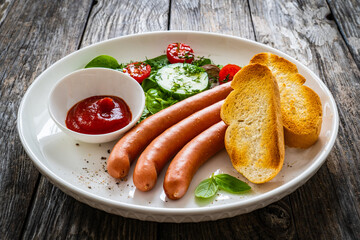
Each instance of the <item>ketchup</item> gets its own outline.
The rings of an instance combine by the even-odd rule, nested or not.
[[[124,100],[118,97],[114,96],[93,96],[80,101],[77,103],[68,111],[67,116],[65,121],[66,125],[69,129],[80,133],[89,134],[103,134],[112,132],[120,129],[124,127],[130,123],[132,116],[130,109]]]

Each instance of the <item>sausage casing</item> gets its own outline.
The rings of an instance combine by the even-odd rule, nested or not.
[[[226,98],[226,97],[232,90],[229,82],[195,95],[173,105],[147,118],[137,125],[123,136],[114,147],[111,152],[107,164],[107,170],[110,175],[115,178],[122,178],[128,175],[131,163],[135,160],[150,142],[168,128],[196,112],[210,105]]]
[[[169,160],[185,145],[200,133],[221,120],[220,115],[220,111],[223,101],[220,101],[195,113],[166,130],[149,144],[140,156],[136,164],[133,176],[133,180],[136,188],[142,191],[148,191],[153,188],[157,180],[158,175]]]
[[[193,177],[201,165],[202,165],[215,154],[224,148],[224,138],[227,126],[224,122],[220,121],[220,122],[212,126],[201,133],[183,147],[179,153],[174,158],[171,162],[167,170],[164,180],[163,187],[167,197],[173,200],[179,199],[185,195],[191,182]]]

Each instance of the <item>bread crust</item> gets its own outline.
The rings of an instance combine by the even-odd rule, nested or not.
[[[281,111],[283,119],[285,139],[285,144],[290,147],[303,148],[308,148],[316,142],[320,133],[322,121],[322,106],[319,96],[310,88],[303,85],[306,80],[301,74],[299,74],[296,65],[283,58],[271,53],[259,53],[250,60],[250,64],[261,64],[267,66],[272,72],[278,84],[280,92]]]
[[[254,183],[264,183],[275,177],[280,171],[283,165],[285,152],[283,126],[280,105],[280,93],[276,81],[268,67],[260,64],[250,64],[241,69],[234,77],[231,84],[233,90],[226,99],[221,109],[221,119],[230,127],[226,130],[225,139],[225,147],[229,155],[235,169],[250,181]]]

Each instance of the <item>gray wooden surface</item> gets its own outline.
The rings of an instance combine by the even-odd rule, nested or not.
[[[195,0],[134,0],[130,1],[102,0],[52,1],[0,0],[0,88],[1,92],[0,119],[0,239],[360,239],[360,122],[359,118],[360,100],[360,0],[267,1]],[[83,204],[66,195],[53,185],[37,171],[21,145],[16,128],[17,111],[22,97],[33,80],[50,65],[75,50],[106,39],[130,34],[159,30],[196,30],[228,34],[254,40],[276,48],[299,60],[317,74],[331,91],[337,103],[340,119],[339,133],[333,149],[321,169],[304,185],[287,197],[266,207],[244,215],[212,222],[173,224],[140,221],[109,214]]]

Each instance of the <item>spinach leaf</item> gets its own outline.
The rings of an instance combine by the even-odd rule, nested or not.
[[[142,114],[139,120],[138,120],[137,124],[141,122],[143,120],[150,116],[151,114],[147,108],[146,106],[145,106]]]
[[[150,59],[145,60],[144,62],[150,65],[152,69],[152,71],[156,71],[166,65],[169,65],[170,63],[166,55],[163,55]]]
[[[190,64],[192,64],[199,67],[204,66],[202,65],[212,64],[212,63],[211,59],[202,57],[199,57],[201,58],[195,60]]]
[[[142,87],[145,93],[145,105],[148,112],[147,114],[144,113],[141,119],[144,119],[149,116],[156,113],[161,110],[170,106],[174,104],[178,101],[163,92],[159,87],[156,80],[157,71],[164,66],[165,66],[171,63],[168,60],[166,55],[162,55],[157,57],[143,61],[151,66],[152,72],[149,78],[145,79],[142,83]]]
[[[166,108],[174,104],[178,101],[171,97],[167,95],[158,88],[150,88],[145,94],[145,104],[147,108],[151,114],[154,114],[165,108]]]
[[[96,57],[88,63],[85,67],[85,68],[100,67],[115,69],[119,69],[121,67],[120,65],[115,58],[112,57],[107,55],[101,55]]]
[[[146,92],[150,89],[153,88],[157,88],[158,86],[158,85],[155,78],[156,73],[154,74],[152,73],[149,78],[145,79],[142,83],[141,85],[144,91],[145,92]]]

